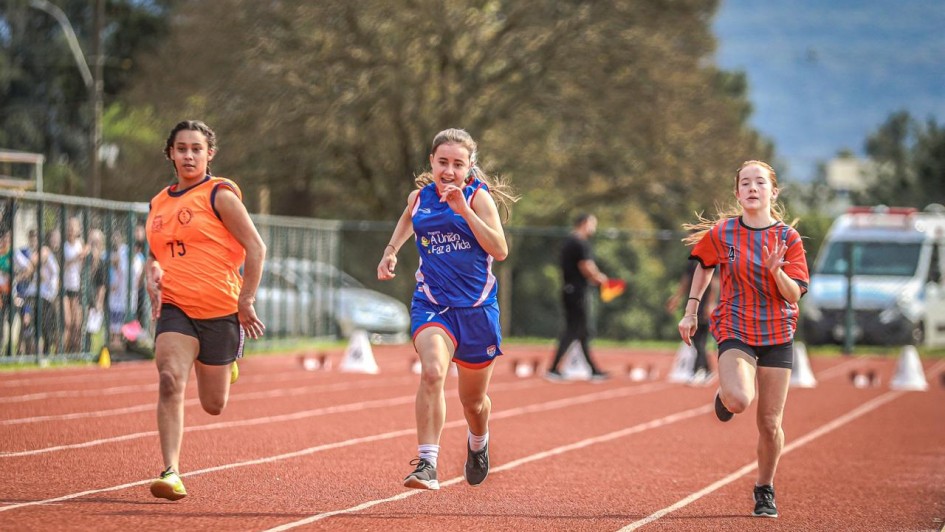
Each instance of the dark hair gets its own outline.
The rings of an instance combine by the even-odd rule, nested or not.
[[[581,213],[574,217],[573,223],[573,227],[578,227],[582,225],[594,215],[587,213]]]
[[[177,135],[180,131],[187,130],[196,131],[202,133],[206,138],[209,151],[210,150],[216,151],[216,136],[213,130],[202,121],[194,120],[185,120],[177,124],[171,131],[166,141],[164,151],[165,157],[170,160],[170,154]]]

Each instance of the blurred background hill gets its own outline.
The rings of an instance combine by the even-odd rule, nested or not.
[[[805,182],[817,177],[817,167],[845,149],[861,157],[866,155],[865,137],[891,114],[904,110],[920,120],[945,117],[945,7],[939,0],[840,0],[828,2],[813,0],[763,2],[723,1],[712,27],[719,42],[718,63],[722,68],[745,71],[749,85],[749,97],[755,109],[749,123],[773,140],[780,158],[786,163],[783,174]]]

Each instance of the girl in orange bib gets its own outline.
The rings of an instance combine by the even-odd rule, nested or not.
[[[257,316],[253,305],[260,280],[266,248],[243,203],[240,189],[233,181],[209,175],[209,163],[216,154],[216,135],[205,123],[197,121],[182,121],[173,128],[166,142],[165,154],[175,167],[177,182],[165,188],[152,199],[146,229],[150,253],[146,266],[148,291],[156,324],[155,341],[155,358],[159,376],[158,427],[165,470],[149,486],[154,497],[177,500],[187,495],[179,474],[179,459],[183,433],[184,394],[191,367],[195,370],[201,406],[210,415],[219,415],[226,406],[230,384],[237,377],[236,359],[242,356],[245,335],[258,339],[266,328]]]

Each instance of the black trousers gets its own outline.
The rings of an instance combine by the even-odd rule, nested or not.
[[[587,304],[587,292],[575,290],[566,286],[562,294],[562,297],[566,326],[559,338],[559,343],[550,370],[559,371],[559,365],[567,350],[574,341],[579,341],[586,360],[594,373],[600,373],[599,369],[594,363],[590,356],[589,343],[589,334]]]
[[[694,372],[700,370],[708,371],[706,346],[709,334],[709,322],[699,322],[697,329],[691,340],[696,353],[693,370]]]

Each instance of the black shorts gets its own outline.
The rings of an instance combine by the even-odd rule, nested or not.
[[[730,349],[736,349],[744,352],[755,358],[758,366],[792,369],[794,356],[793,341],[781,344],[766,346],[751,346],[737,339],[726,339],[718,344],[718,350],[719,356]]]
[[[166,303],[161,305],[161,312],[156,325],[155,338],[164,332],[174,332],[197,338],[199,343],[199,349],[197,360],[206,365],[227,365],[242,357],[245,337],[244,331],[237,318],[237,314],[213,319],[191,319],[180,308]]]

